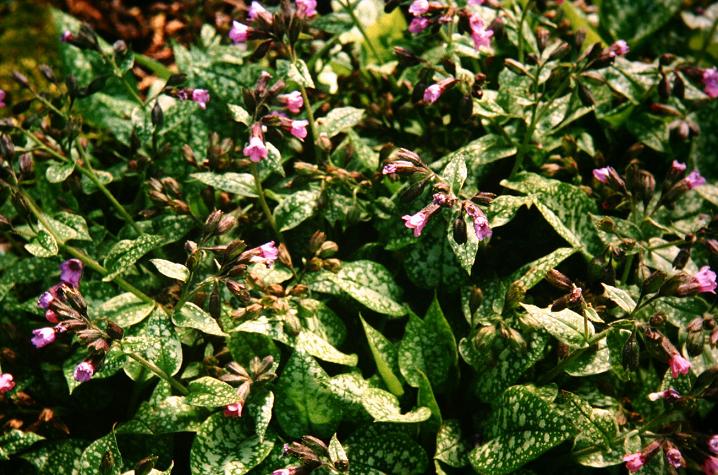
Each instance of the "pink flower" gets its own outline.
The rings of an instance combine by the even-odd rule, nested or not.
[[[227,405],[224,410],[224,415],[228,417],[234,417],[238,418],[242,416],[243,404],[241,401],[236,403]]]
[[[83,361],[75,367],[73,374],[74,379],[79,382],[86,382],[90,380],[94,374],[95,368],[93,364],[89,361]]]
[[[6,107],[6,103],[4,102],[6,97],[6,93],[4,90],[0,89],[0,108],[2,108]]]
[[[609,48],[609,56],[613,57],[626,55],[630,50],[628,44],[623,40],[618,40],[612,44]]]
[[[423,97],[424,102],[431,104],[438,100],[444,91],[439,84],[432,84],[425,89]]]
[[[253,1],[250,6],[248,13],[248,20],[253,21],[261,14],[267,13],[267,11],[258,1]]]
[[[604,168],[594,169],[592,173],[595,179],[600,182],[604,184],[608,184],[610,174],[612,167],[602,167]]]
[[[684,180],[688,186],[688,189],[692,189],[698,186],[703,186],[701,185],[707,184],[705,178],[701,176],[697,170],[693,170],[693,171],[689,173]]]
[[[665,451],[666,457],[669,463],[675,468],[679,468],[684,465],[684,460],[680,451],[676,447],[672,447]]]
[[[397,160],[387,164],[383,166],[382,173],[385,175],[397,173],[400,173],[404,171],[412,170],[416,168],[413,163],[405,160]]]
[[[718,434],[717,434],[710,437],[707,442],[708,449],[714,454],[718,454]]]
[[[278,100],[286,107],[289,112],[296,114],[300,112],[303,105],[303,99],[301,93],[298,91],[293,91],[287,94],[283,94],[278,96]]]
[[[35,348],[41,348],[46,346],[54,342],[56,338],[56,332],[54,328],[50,327],[43,327],[43,328],[32,330],[33,336],[31,342]]]
[[[413,34],[417,34],[421,32],[427,28],[430,24],[430,20],[426,18],[422,17],[415,17],[410,23],[409,28],[408,26],[408,31]]]
[[[709,266],[703,266],[694,276],[695,281],[696,281],[699,287],[698,292],[703,293],[715,293],[716,287],[716,273],[710,270]]]
[[[675,172],[680,173],[684,172],[686,169],[686,164],[678,161],[674,159],[671,166],[671,170]]]
[[[704,70],[702,77],[703,82],[704,86],[704,92],[711,98],[718,97],[718,69],[715,67],[708,69]]]
[[[311,17],[317,14],[317,9],[316,11],[317,4],[317,0],[296,0],[297,12],[298,16],[303,17]]]
[[[708,456],[705,461],[702,468],[705,475],[718,475],[718,457]]]
[[[45,317],[48,322],[53,323],[58,323],[59,320],[57,315],[53,310],[49,309],[48,308],[45,312]]]
[[[639,452],[637,453],[629,454],[624,456],[623,460],[626,464],[627,469],[631,472],[636,472],[642,468],[645,462],[643,455]]]
[[[67,43],[73,40],[73,35],[71,31],[68,30],[64,30],[60,36],[60,41],[66,43]]]
[[[308,122],[307,120],[292,120],[291,123],[290,133],[297,138],[302,141],[306,138],[307,134],[307,130]]]
[[[468,0],[467,5],[470,6],[479,6],[483,4],[485,0]]]
[[[235,44],[245,42],[248,40],[249,36],[250,28],[246,25],[237,21],[233,21],[233,25],[229,32],[229,37]]]
[[[192,101],[198,104],[201,110],[206,110],[207,104],[210,100],[210,95],[207,89],[194,89],[192,92]]]
[[[668,401],[675,401],[681,399],[681,395],[673,388],[669,388],[669,389],[662,391],[650,393],[647,398],[652,401],[655,401],[659,399],[664,399]]]
[[[79,288],[79,284],[82,277],[84,265],[79,259],[72,258],[65,261],[60,265],[60,281],[74,288]]]
[[[254,254],[250,259],[250,262],[255,263],[264,263],[267,267],[271,267],[278,257],[278,250],[276,246],[274,241],[270,241],[250,251],[250,252]]]
[[[413,229],[413,233],[415,237],[419,237],[428,221],[430,215],[426,211],[426,209],[422,209],[422,210],[413,215],[405,215],[401,218],[405,221],[405,226],[410,229]]]
[[[487,218],[481,209],[474,204],[469,202],[465,206],[466,212],[472,219],[474,225],[474,229],[477,237],[480,241],[492,237],[492,229],[491,229]]]
[[[429,4],[428,0],[414,0],[407,11],[414,16],[419,16],[423,15],[428,12],[429,8]]]
[[[256,136],[252,136],[250,140],[248,145],[244,147],[243,152],[245,156],[249,157],[252,162],[259,162],[263,159],[267,158],[268,154],[268,151],[264,143],[260,137]]]
[[[669,361],[669,365],[673,378],[676,378],[680,375],[687,375],[689,372],[691,367],[691,363],[679,354],[675,353],[670,357]]]
[[[475,13],[470,16],[469,21],[471,31],[471,35],[475,48],[479,50],[482,46],[486,47],[490,46],[491,40],[494,33],[491,29],[485,29],[483,21],[478,13]]]
[[[295,467],[287,467],[289,468],[285,468],[274,470],[271,475],[295,475],[298,473],[298,469]]]
[[[0,376],[0,394],[6,393],[14,388],[15,384],[13,375],[9,373],[2,373]]]

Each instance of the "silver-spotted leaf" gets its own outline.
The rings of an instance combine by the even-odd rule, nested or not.
[[[200,172],[189,175],[193,178],[207,185],[219,190],[235,194],[242,197],[256,197],[256,190],[254,178],[251,174],[247,173],[226,172],[222,174],[211,172]]]
[[[189,269],[182,264],[176,263],[163,259],[151,259],[150,261],[160,273],[167,277],[178,280],[185,283],[189,277],[190,273]]]
[[[99,317],[108,318],[120,326],[124,328],[134,325],[141,322],[150,315],[155,307],[154,303],[149,303],[142,300],[130,292],[126,292],[116,296],[102,303],[96,312]]]
[[[114,432],[112,432],[92,443],[84,450],[80,459],[80,471],[81,475],[118,475],[122,473],[123,462],[121,454],[119,450]]]
[[[219,407],[237,403],[239,399],[237,392],[231,385],[217,379],[207,376],[191,381],[188,386],[189,392],[185,399],[187,404],[203,407]]]
[[[313,216],[317,208],[320,195],[319,190],[307,190],[296,192],[283,198],[279,204],[274,210],[273,214],[280,231],[286,231],[294,228]]]
[[[193,328],[209,335],[222,336],[228,336],[220,327],[216,320],[208,313],[192,302],[187,302],[178,310],[173,313],[172,321],[177,327]]]
[[[406,315],[406,307],[398,301],[401,291],[390,272],[381,264],[366,260],[344,263],[334,279],[339,287],[353,298],[375,312],[394,317]]]
[[[350,462],[349,475],[392,475],[396,474],[409,475],[419,475],[427,472],[428,458],[423,448],[399,428],[393,428],[384,424],[375,424],[360,429],[350,436],[345,445]]]
[[[583,347],[588,345],[588,340],[594,335],[595,331],[593,325],[588,319],[577,313],[569,309],[564,309],[560,311],[552,311],[550,307],[542,308],[533,305],[521,304],[527,313],[523,317],[525,322],[535,328],[543,329],[562,342],[570,346],[577,347]]]
[[[105,258],[105,266],[109,272],[103,279],[103,281],[110,281],[126,271],[147,253],[161,245],[164,240],[161,236],[144,234],[134,240],[120,240],[114,245]]]
[[[398,353],[397,345],[391,342],[380,333],[372,327],[360,316],[363,328],[379,374],[382,378],[388,389],[396,396],[401,396],[404,392],[401,381],[399,378]]]

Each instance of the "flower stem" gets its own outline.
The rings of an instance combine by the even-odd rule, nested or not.
[[[318,130],[316,126],[314,115],[308,95],[307,91],[303,84],[299,84],[300,91],[303,98],[304,104],[306,111],[309,124],[310,131],[312,136],[312,141],[311,145],[315,159],[318,164],[319,160],[319,149],[318,151],[319,134]]]
[[[278,229],[273,215],[267,203],[264,191],[261,183],[261,179],[259,175],[259,170],[257,164],[253,163],[251,166],[259,202],[265,216],[278,240],[284,244],[284,239],[281,233]]]
[[[178,381],[156,365],[139,354],[133,353],[127,353],[128,356],[157,375],[157,376],[166,381],[181,394],[185,395],[189,394],[188,389]]]
[[[523,9],[518,26],[518,32],[517,30],[518,40],[518,61],[522,64],[524,61],[524,49],[525,41],[523,33],[523,26],[525,22],[528,12],[532,5],[533,0],[529,0]]]
[[[349,4],[350,3],[344,4],[342,1],[341,3],[344,9],[350,16],[353,22],[363,37],[370,51],[378,63],[380,61],[380,57],[378,53],[370,39],[365,29],[356,16],[354,11],[355,7]]]

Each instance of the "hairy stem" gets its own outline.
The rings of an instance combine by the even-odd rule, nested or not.
[[[261,208],[275,235],[280,242],[284,243],[284,239],[283,236],[277,227],[276,222],[266,200],[265,194],[260,179],[258,165],[253,163],[251,167],[255,183],[255,186]]]
[[[139,354],[133,353],[128,353],[128,356],[155,374],[162,379],[166,381],[181,394],[185,395],[189,394],[188,389],[178,381],[156,365]]]

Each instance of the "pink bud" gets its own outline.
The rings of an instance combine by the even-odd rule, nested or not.
[[[4,102],[6,97],[6,93],[4,90],[0,89],[0,108],[2,108],[6,107],[6,103]]]
[[[408,26],[408,31],[413,34],[417,34],[421,32],[427,28],[430,24],[430,20],[426,18],[422,17],[415,17],[410,23],[409,28]]]
[[[701,186],[706,184],[705,178],[701,176],[697,170],[693,170],[693,171],[689,173],[684,180],[688,186],[689,189],[692,189],[698,186]]]
[[[612,44],[609,48],[609,54],[611,57],[622,56],[626,55],[631,50],[625,40],[618,40]]]
[[[432,84],[425,89],[423,97],[424,102],[431,104],[437,101],[440,97],[444,91],[439,84]]]
[[[296,0],[297,12],[298,16],[303,17],[311,17],[317,14],[317,9],[316,11],[317,4],[317,0]]]
[[[414,0],[411,4],[408,10],[411,15],[415,16],[419,16],[423,15],[428,12],[429,8],[429,4],[428,0]]]
[[[253,22],[260,14],[267,13],[267,11],[258,1],[253,1],[250,6],[248,13],[248,19]]]
[[[603,184],[608,184],[611,168],[612,167],[602,167],[604,168],[594,169],[592,173],[595,179]]]
[[[715,454],[718,454],[718,434],[717,434],[710,437],[707,442],[707,445],[710,451]]]
[[[718,475],[718,457],[708,456],[705,461],[702,468],[705,475]]]

